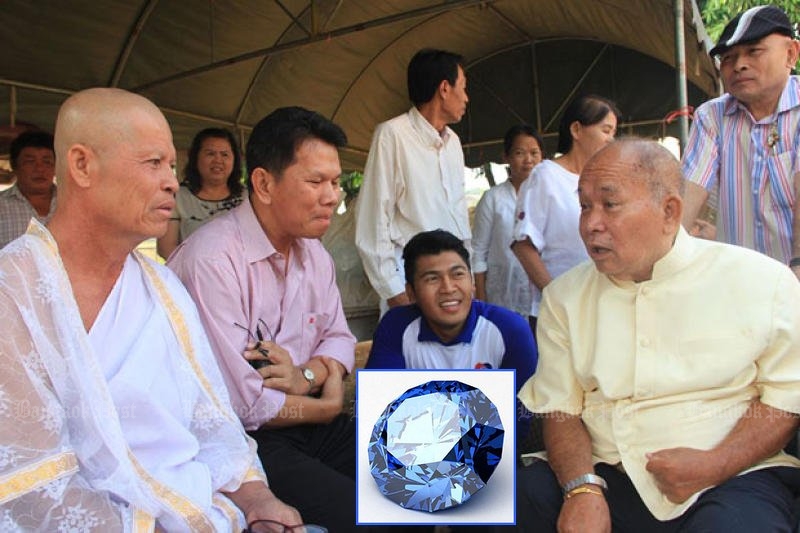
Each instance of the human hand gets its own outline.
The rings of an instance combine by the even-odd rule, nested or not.
[[[343,366],[336,360],[329,357],[321,357],[322,362],[324,363],[329,373],[328,377],[322,387],[319,400],[323,403],[325,409],[331,420],[341,412],[343,407],[344,395],[345,388],[343,378]]]
[[[611,533],[611,523],[610,514],[606,500],[604,496],[590,493],[582,493],[565,500],[562,506],[557,523],[558,533],[585,532]]]
[[[707,451],[689,448],[679,447],[647,453],[646,470],[652,474],[660,491],[673,503],[681,503],[700,490],[716,485],[719,480],[715,479],[716,468]]]
[[[269,357],[269,351],[264,346],[264,341],[257,341],[248,343],[243,354],[245,358],[255,370],[259,370],[265,366],[273,364]]]
[[[708,221],[701,219],[696,219],[689,231],[690,235],[709,240],[716,240],[716,226]]]
[[[405,292],[402,292],[388,299],[387,303],[390,308],[399,306],[408,305],[411,303],[410,300]]]
[[[287,394],[304,395],[309,392],[309,382],[303,377],[301,369],[296,365],[288,351],[272,341],[260,341],[261,349],[268,352],[267,357],[272,364],[257,369],[262,378],[264,387],[281,391]],[[251,352],[244,352],[247,359],[254,360],[255,355]]]
[[[258,520],[270,520],[289,525],[302,524],[302,518],[297,510],[278,499],[266,486],[264,491],[259,498],[250,500],[250,504],[247,509],[243,509],[248,524]]]

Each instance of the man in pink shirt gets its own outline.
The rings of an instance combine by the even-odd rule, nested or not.
[[[355,526],[355,442],[353,422],[342,413],[343,376],[353,368],[355,340],[346,324],[331,257],[318,240],[328,228],[340,196],[339,179],[341,172],[337,148],[346,144],[346,135],[338,126],[316,113],[292,106],[276,110],[256,124],[246,148],[249,201],[201,227],[172,254],[168,265],[177,273],[196,302],[227,385],[233,407],[247,430],[258,442],[258,452],[275,494],[300,510],[305,520],[326,526],[332,531],[351,531]]]

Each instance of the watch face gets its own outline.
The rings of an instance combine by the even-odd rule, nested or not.
[[[306,380],[310,382],[312,382],[315,380],[315,376],[314,372],[310,369],[308,368],[304,368],[303,371],[303,375]]]

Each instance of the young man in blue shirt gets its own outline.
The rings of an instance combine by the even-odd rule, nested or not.
[[[444,230],[434,230],[416,234],[404,248],[403,255],[407,294],[412,304],[390,309],[380,322],[374,335],[372,348],[365,368],[373,369],[515,369],[517,389],[535,372],[538,356],[536,344],[526,320],[511,310],[473,299],[474,287],[468,253],[461,239]],[[518,410],[517,441],[522,442],[527,438],[530,425],[530,415],[520,404]]]

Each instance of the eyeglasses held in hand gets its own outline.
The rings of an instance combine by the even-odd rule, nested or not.
[[[328,529],[322,526],[310,524],[289,526],[276,521],[268,520],[258,520],[249,524],[247,528],[241,533],[328,533]]]
[[[256,344],[256,350],[267,358],[269,351],[265,348],[261,347],[261,344],[264,340],[264,336],[261,329],[262,324],[269,337],[269,341],[274,343],[274,336],[269,326],[259,317],[257,324],[255,337],[253,334],[248,328],[238,323],[234,322],[234,326],[244,330],[248,333],[248,335]],[[257,370],[273,363],[267,359],[264,360],[250,360],[249,362],[252,367]]]

